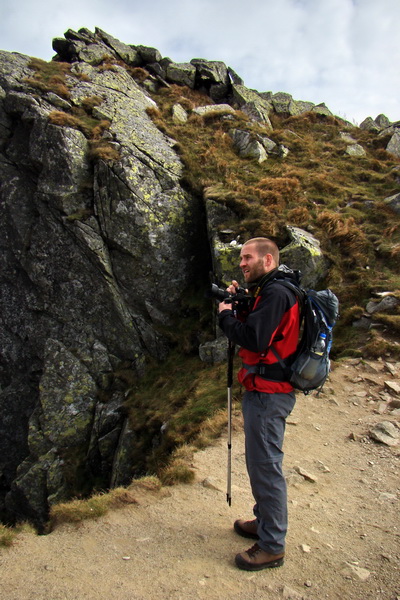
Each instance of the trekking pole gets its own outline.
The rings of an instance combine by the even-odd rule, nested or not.
[[[228,357],[227,380],[227,393],[228,415],[228,439],[227,444],[228,450],[227,473],[227,493],[226,495],[228,504],[230,507],[232,498],[231,493],[231,460],[232,438],[232,393],[233,371],[233,360],[235,348],[235,344],[228,339]]]

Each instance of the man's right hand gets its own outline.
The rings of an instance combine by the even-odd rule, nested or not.
[[[239,283],[235,280],[234,281],[233,279],[231,284],[227,289],[227,291],[232,295],[237,293],[237,288],[239,287]]]

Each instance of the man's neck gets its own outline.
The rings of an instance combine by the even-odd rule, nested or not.
[[[250,292],[251,293],[255,296],[257,296],[266,283],[276,274],[277,268],[275,268],[266,273],[256,281],[249,284],[248,288]]]

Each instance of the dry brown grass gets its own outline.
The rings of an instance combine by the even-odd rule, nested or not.
[[[287,218],[289,223],[304,228],[312,222],[312,216],[308,208],[299,206],[287,212]]]
[[[127,68],[127,69],[132,78],[139,83],[143,83],[149,76],[149,72],[144,69],[140,67],[136,67],[132,68]]]
[[[55,505],[50,509],[50,518],[49,522],[51,529],[62,523],[78,523],[88,519],[95,519],[107,513],[109,509],[122,507],[128,504],[137,504],[136,496],[129,490],[125,488],[116,488],[107,493],[101,494],[96,494],[87,499],[77,499]]]
[[[67,63],[53,61],[47,62],[36,58],[32,58],[29,66],[34,72],[33,76],[25,79],[25,82],[34,88],[45,93],[52,92],[65,99],[70,99],[70,92],[66,82],[66,75],[70,73],[71,65]]]
[[[116,58],[109,55],[105,55],[103,58],[102,62],[97,66],[97,69],[101,72],[109,71],[113,72],[117,72],[118,71],[117,64],[118,62]]]
[[[238,111],[227,120],[214,113],[207,118],[190,115],[186,124],[173,124],[171,112],[172,106],[179,102],[188,112],[195,107],[213,103],[207,96],[184,86],[173,85],[153,95],[158,107],[149,114],[160,129],[177,141],[180,156],[185,166],[184,185],[194,193],[219,202],[232,210],[233,216],[223,225],[234,230],[243,240],[255,235],[264,235],[285,241],[287,223],[307,228],[315,233],[331,266],[325,283],[334,286],[344,303],[344,310],[381,285],[379,274],[384,264],[390,269],[398,259],[400,252],[400,234],[393,221],[393,214],[379,201],[397,191],[400,161],[386,152],[382,140],[377,143],[374,136],[368,132],[348,127],[341,120],[313,112],[285,119],[276,115],[272,116],[273,132]],[[264,135],[290,148],[286,159],[271,156],[262,164],[238,157],[229,134],[232,128],[244,129],[254,135]],[[345,155],[345,143],[340,135],[341,131],[349,131],[367,150],[367,155],[362,161]],[[393,276],[389,275],[393,287]]]
[[[332,243],[337,244],[343,253],[348,256],[352,256],[356,262],[367,264],[369,259],[370,245],[363,231],[357,225],[352,217],[346,218],[339,214],[328,211],[322,211],[317,215],[316,223]]]
[[[94,108],[102,104],[104,100],[101,97],[97,96],[89,96],[91,97],[86,97],[81,100],[81,105],[84,110],[89,113],[91,113],[93,109]]]
[[[91,142],[90,155],[92,159],[108,161],[116,161],[120,159],[120,153],[116,148],[106,141],[99,140]]]
[[[52,124],[63,127],[69,127],[80,130],[84,133],[87,132],[85,125],[79,118],[71,114],[65,112],[56,110],[51,112],[48,117],[49,120]]]

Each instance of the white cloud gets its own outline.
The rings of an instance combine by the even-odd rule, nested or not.
[[[392,120],[400,119],[400,86],[397,73],[400,56],[397,31],[400,14],[400,3],[396,0],[171,0],[155,0],[145,3],[141,0],[72,0],[68,3],[57,0],[50,5],[44,0],[21,0],[17,3],[3,0],[0,17],[0,48],[43,58],[49,60],[54,54],[51,46],[52,38],[62,36],[67,29],[89,28],[93,32],[96,25],[126,43],[156,46],[163,55],[179,62],[186,62],[195,57],[224,61],[243,77],[247,86],[263,91],[286,91],[298,99],[325,103],[333,112],[359,122],[369,115],[374,117],[382,111]]]

